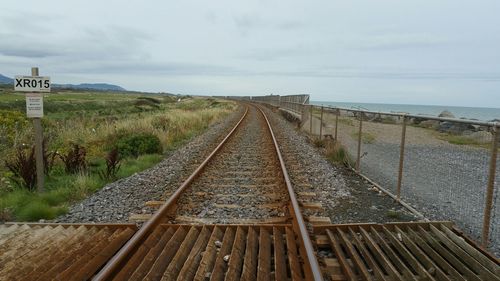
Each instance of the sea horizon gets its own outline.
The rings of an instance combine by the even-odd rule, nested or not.
[[[486,107],[467,107],[463,106],[431,105],[400,104],[374,103],[348,102],[341,102],[323,101],[311,100],[310,103],[316,105],[320,105],[353,109],[358,109],[391,113],[398,112],[403,112],[416,115],[428,115],[437,116],[442,112],[446,110],[452,113],[457,118],[476,119],[482,121],[491,121],[495,119],[500,120],[500,108]]]

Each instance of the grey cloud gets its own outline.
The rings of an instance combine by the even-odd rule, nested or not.
[[[281,22],[276,24],[275,26],[279,29],[284,30],[293,30],[302,28],[306,25],[302,22],[296,21],[284,21],[286,22]]]
[[[388,72],[383,70],[371,71],[354,70],[345,71],[341,70],[332,71],[324,70],[298,71],[283,71],[267,72],[262,74],[269,75],[284,76],[330,78],[354,78],[377,79],[417,80],[462,80],[483,81],[487,81],[491,82],[496,81],[500,81],[500,73],[464,73],[442,72],[404,72],[406,71]]]
[[[308,47],[302,46],[297,46],[293,47],[273,48],[266,48],[254,49],[249,51],[245,54],[239,56],[240,58],[253,60],[264,61],[268,61],[280,59],[285,58],[296,58],[301,56],[305,56],[313,52],[315,52]]]
[[[205,13],[204,17],[206,21],[212,24],[215,24],[217,22],[218,18],[216,14],[214,12],[210,11],[206,13]]]
[[[255,15],[245,14],[246,15],[242,15],[234,17],[234,21],[237,27],[240,28],[244,29],[255,28],[260,26],[264,26],[264,22],[259,17]]]
[[[438,46],[450,43],[448,39],[429,34],[396,33],[386,33],[388,34],[370,35],[364,35],[359,37],[352,43],[352,47],[362,50],[390,50],[411,48],[432,47]]]
[[[234,21],[236,26],[241,29],[247,31],[251,29],[269,29],[285,31],[286,30],[294,30],[305,27],[305,23],[295,20],[284,20],[265,18],[260,17],[258,14],[244,14],[234,17]]]
[[[96,63],[81,65],[76,69],[72,69],[73,72],[78,72],[85,73],[90,72],[103,74],[120,72],[120,73],[165,75],[180,76],[257,76],[311,77],[318,78],[368,79],[411,80],[453,80],[492,81],[500,81],[500,73],[469,73],[439,72],[407,71],[403,70],[395,71],[389,71],[381,69],[370,71],[352,68],[337,68],[333,69],[323,68],[304,70],[288,70],[266,71],[253,70],[213,64],[204,64],[173,62],[123,62],[118,61],[114,62]]]
[[[30,36],[8,33],[0,33],[0,38],[3,40],[0,40],[0,54],[11,57],[28,58],[43,58],[57,55],[59,53],[53,50],[52,45],[43,41],[39,42],[39,41],[34,42],[28,38]]]
[[[109,59],[114,59],[121,58],[127,60],[137,58],[143,58],[148,56],[148,52],[144,49],[144,44],[152,37],[148,34],[132,28],[117,26],[111,26],[104,29],[87,29],[83,30],[81,37],[77,38],[74,42],[70,42],[64,49],[65,52],[74,56],[90,59],[100,59],[104,58]]]
[[[0,54],[1,54],[5,56],[15,57],[28,58],[44,58],[52,56],[56,56],[57,54],[53,52],[39,49],[34,49],[28,46],[24,46],[11,48],[5,47],[0,46]]]
[[[230,67],[218,65],[172,62],[162,62],[126,61],[115,61],[113,62],[108,61],[100,63],[98,62],[80,64],[76,69],[71,69],[72,72],[81,73],[86,73],[90,72],[94,73],[103,74],[114,73],[118,72],[126,74],[149,74],[162,75],[185,76],[196,76],[205,75],[224,76],[239,75],[245,73],[240,70]]]
[[[121,58],[126,59],[147,57],[147,53],[142,47],[145,42],[151,37],[148,34],[135,29],[118,26],[112,26],[100,29],[90,28],[79,30],[72,38],[68,38],[64,41],[58,42],[50,37],[44,40],[38,39],[38,33],[31,30],[21,34],[1,34],[0,47],[0,54],[7,56],[11,56],[23,58],[44,58],[54,56],[70,59],[72,58],[97,60],[105,58],[112,59]]]
[[[20,33],[27,33],[42,32],[46,33],[52,30],[50,26],[56,22],[61,20],[61,17],[56,17],[25,11],[20,12],[16,11],[17,12],[12,12],[2,16],[0,19],[0,23],[4,30],[15,30]]]

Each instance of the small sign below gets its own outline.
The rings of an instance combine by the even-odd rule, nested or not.
[[[27,117],[30,118],[39,118],[43,117],[43,94],[35,93],[29,93],[27,94],[26,95],[26,103]]]
[[[50,92],[51,88],[50,79],[50,77],[28,76],[15,76],[14,85],[14,90],[16,91],[31,92]]]

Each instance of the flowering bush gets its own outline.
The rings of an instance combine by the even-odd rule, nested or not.
[[[15,140],[17,135],[29,124],[28,120],[22,112],[16,111],[4,110],[0,110],[0,151],[2,148],[1,146],[9,147],[7,146],[12,146]]]

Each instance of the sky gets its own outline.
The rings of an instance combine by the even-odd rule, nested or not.
[[[242,1],[101,1],[3,0],[0,6],[0,74],[9,76],[30,74],[30,67],[39,66],[41,75],[50,76],[53,83],[105,82],[119,85],[129,90],[168,92],[180,94],[225,95],[310,94],[312,100],[326,101],[500,107],[500,0],[414,0],[288,1],[266,0]]]

